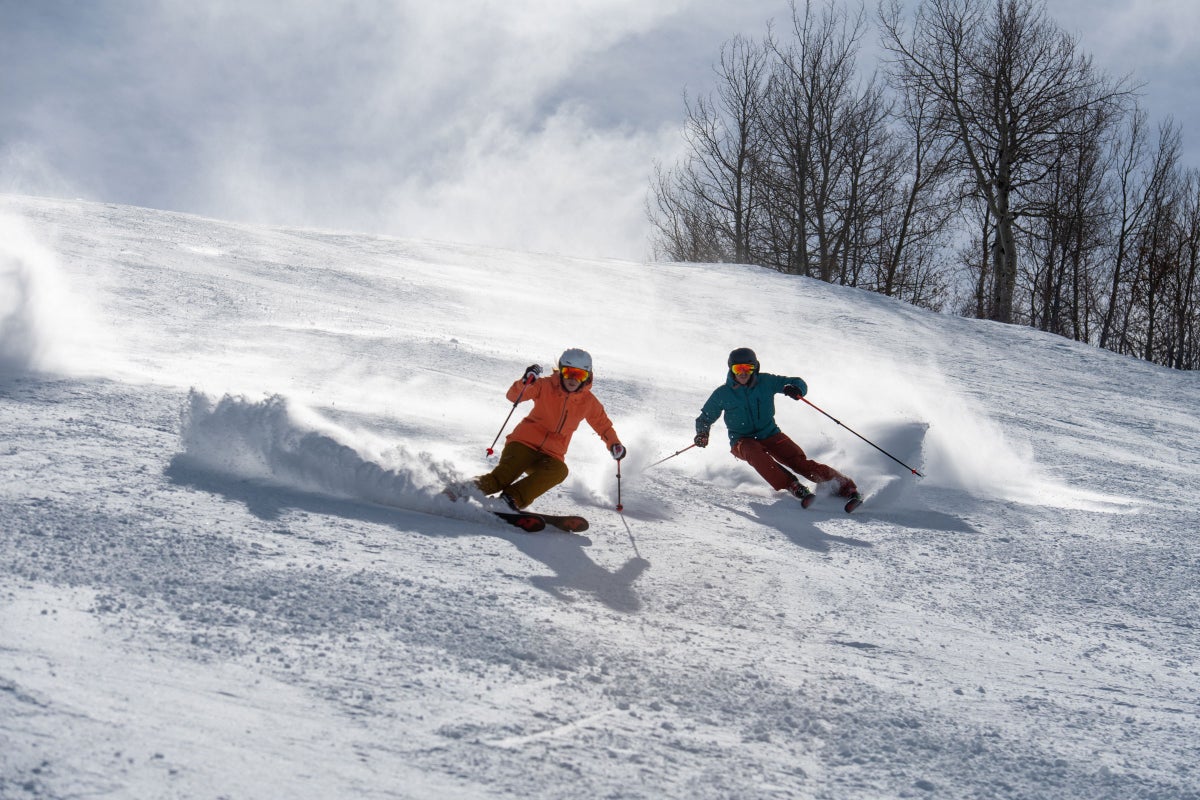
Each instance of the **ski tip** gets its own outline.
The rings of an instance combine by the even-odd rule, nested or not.
[[[860,494],[856,492],[848,500],[844,507],[845,513],[851,513],[861,506],[863,502],[863,498]]]

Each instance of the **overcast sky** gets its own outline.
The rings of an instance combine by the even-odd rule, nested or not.
[[[654,160],[672,163],[680,151],[681,91],[706,91],[720,44],[737,33],[760,37],[768,19],[789,20],[787,0],[535,0],[99,0],[0,0],[0,191],[71,197],[184,211],[243,221],[339,228],[582,255],[642,259],[649,255],[644,202]],[[1188,166],[1200,166],[1199,4],[1194,0],[1049,0],[1048,11],[1111,74],[1133,73],[1146,84],[1143,102],[1155,120],[1172,113],[1183,127]]]

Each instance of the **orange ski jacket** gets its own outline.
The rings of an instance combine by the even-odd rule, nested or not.
[[[586,420],[609,448],[620,441],[600,401],[591,392],[591,381],[587,382],[574,392],[566,392],[556,370],[549,376],[541,377],[524,387],[521,380],[516,380],[505,395],[512,402],[531,400],[535,403],[533,409],[506,438],[506,442],[518,442],[561,461],[565,461],[565,455],[573,435],[582,420]]]

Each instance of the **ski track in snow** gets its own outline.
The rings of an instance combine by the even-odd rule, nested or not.
[[[876,296],[738,266],[647,265],[581,260],[338,233],[257,228],[144,209],[0,196],[0,673],[0,797],[814,798],[1200,798],[1200,687],[1195,590],[1200,568],[1194,518],[1200,471],[1197,379],[1024,329],[934,315]],[[495,522],[478,503],[448,503],[440,488],[488,469],[483,453],[509,409],[502,392],[530,360],[548,365],[568,345],[592,349],[597,389],[627,446],[619,516],[614,464],[585,424],[571,447],[569,480],[538,503],[548,512],[580,510],[593,522],[588,537],[525,534]],[[829,496],[802,512],[729,455],[719,422],[710,447],[647,466],[690,443],[692,421],[734,346],[754,345],[766,370],[805,376],[813,402],[928,476],[921,481],[812,410],[778,399],[780,425],[812,455],[853,475],[870,497],[851,517]]]

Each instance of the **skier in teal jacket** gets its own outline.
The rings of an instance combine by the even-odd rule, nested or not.
[[[737,348],[730,353],[725,383],[712,392],[696,421],[695,445],[707,447],[711,427],[723,414],[734,456],[747,462],[776,490],[786,490],[808,507],[816,495],[788,469],[818,484],[832,484],[833,493],[848,500],[846,507],[849,512],[863,500],[851,479],[829,466],[809,459],[801,448],[782,432],[775,421],[775,395],[781,393],[796,400],[808,394],[804,379],[763,373],[754,351],[749,348]]]

